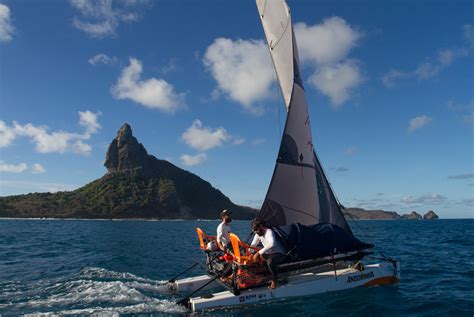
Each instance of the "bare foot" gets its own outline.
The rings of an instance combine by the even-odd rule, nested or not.
[[[277,286],[276,281],[272,281],[269,286],[268,288],[271,289],[275,289]]]

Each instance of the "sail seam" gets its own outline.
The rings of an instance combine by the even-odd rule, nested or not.
[[[316,169],[315,166],[309,164],[303,163],[289,163],[278,160],[276,162],[279,164],[289,165],[292,166],[305,167],[313,169]]]
[[[319,218],[311,214],[304,211],[299,210],[294,208],[289,207],[285,205],[280,204],[278,204],[282,207],[286,208],[290,210],[304,214],[313,218],[317,220],[318,222],[319,220]]]

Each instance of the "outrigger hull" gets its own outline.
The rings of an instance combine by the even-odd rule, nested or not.
[[[270,289],[266,286],[262,286],[252,289],[242,290],[238,296],[229,291],[225,291],[205,296],[190,298],[188,305],[189,309],[195,311],[225,307],[253,304],[266,301],[313,295],[329,292],[349,289],[364,286],[368,287],[372,286],[394,284],[398,283],[400,279],[400,268],[398,262],[382,262],[384,263],[366,265],[362,271],[352,268],[342,269],[320,273],[307,273],[290,277],[286,283],[280,285],[275,289]]]
[[[222,286],[215,280],[211,282],[214,277],[207,275],[198,276],[181,279],[173,282],[168,282],[166,285],[168,293],[172,294],[181,293],[185,293],[192,292],[203,287],[205,284],[210,283],[201,289],[208,290],[217,288]]]

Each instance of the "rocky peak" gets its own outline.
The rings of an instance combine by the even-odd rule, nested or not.
[[[134,138],[133,135],[132,130],[129,124],[128,123],[124,123],[122,127],[118,130],[116,139],[117,138],[119,140],[129,140],[133,138]]]
[[[439,219],[438,215],[433,211],[431,210],[429,211],[425,214],[424,213],[423,219],[427,220],[438,219]]]
[[[126,172],[140,170],[146,171],[149,167],[149,157],[147,151],[143,146],[133,135],[132,130],[129,124],[125,123],[118,131],[116,136],[112,141],[108,148],[105,159],[104,165],[106,166],[109,173]]]

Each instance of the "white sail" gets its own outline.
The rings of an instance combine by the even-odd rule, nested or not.
[[[268,191],[259,215],[270,225],[281,225],[298,222],[304,224],[314,224],[324,222],[335,224],[352,233],[343,216],[339,205],[336,200],[313,149],[312,136],[306,98],[304,90],[295,37],[293,31],[290,11],[284,0],[256,0],[257,6],[280,86],[288,113],[276,165]]]

